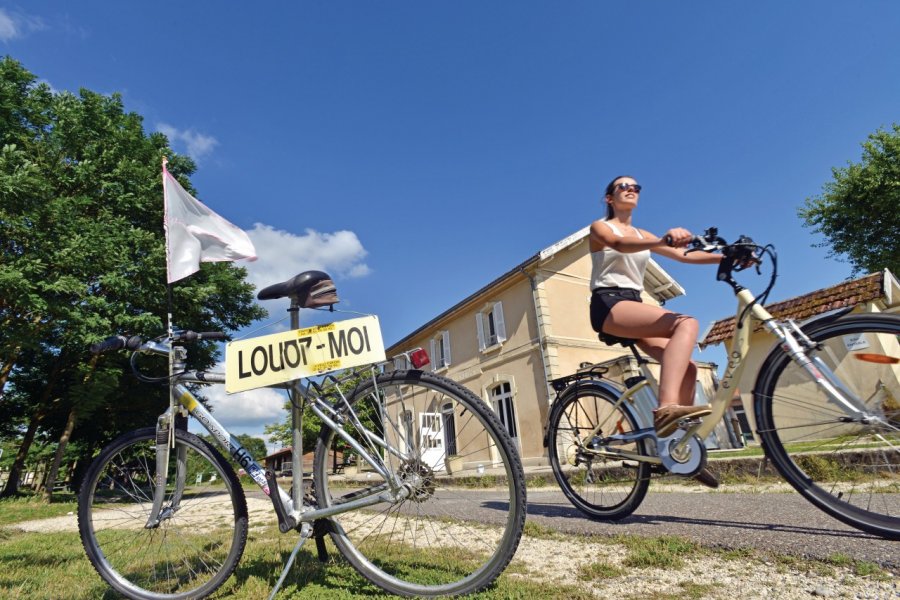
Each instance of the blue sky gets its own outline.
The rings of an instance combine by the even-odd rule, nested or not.
[[[834,168],[859,159],[867,135],[900,120],[900,4],[891,1],[627,2],[299,2],[250,5],[227,2],[32,2],[0,2],[0,48],[58,91],[86,88],[103,93],[121,92],[127,109],[143,115],[146,129],[167,132],[175,151],[192,155],[200,166],[192,180],[201,201],[252,234],[261,258],[250,266],[252,281],[267,285],[314,266],[334,274],[345,308],[379,315],[388,345],[537,252],[602,216],[602,188],[614,175],[632,174],[645,186],[635,223],[657,234],[675,225],[698,231],[714,224],[727,239],[744,233],[778,248],[780,277],[770,299],[779,300],[839,282],[850,275],[849,265],[830,259],[795,213],[807,197],[818,195]],[[714,269],[659,261],[688,291],[669,308],[697,316],[702,327],[734,311],[730,290],[714,281]],[[280,416],[280,398],[263,395],[217,399],[219,416],[236,431],[256,433]],[[721,363],[721,354],[706,351],[697,358]]]

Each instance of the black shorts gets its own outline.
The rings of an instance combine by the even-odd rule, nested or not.
[[[624,301],[629,301],[642,302],[640,293],[638,290],[627,288],[596,288],[592,294],[590,308],[590,316],[592,328],[601,335],[601,340],[610,343],[620,343],[620,338],[616,338],[603,333],[602,327],[613,306],[619,302]]]

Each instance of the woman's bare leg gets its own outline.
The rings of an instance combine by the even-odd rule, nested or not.
[[[624,301],[616,304],[603,324],[603,331],[614,336],[641,340],[639,346],[661,363],[659,398],[660,405],[692,405],[696,378],[696,366],[691,362],[690,357],[697,340],[699,326],[696,319],[654,306],[637,302]]]

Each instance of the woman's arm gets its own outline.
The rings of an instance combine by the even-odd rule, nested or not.
[[[590,228],[589,245],[592,252],[600,251],[608,247],[622,253],[632,253],[650,249],[654,250],[660,246],[665,247],[665,242],[661,238],[640,229],[643,238],[633,235],[617,236],[603,220],[593,222]],[[673,228],[669,233],[677,232]],[[689,232],[686,240],[690,239]]]

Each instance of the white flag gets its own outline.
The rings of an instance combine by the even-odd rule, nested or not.
[[[245,232],[212,211],[188,193],[163,166],[164,202],[165,206],[164,225],[166,236],[167,268],[167,282],[171,283],[188,276],[199,270],[201,262],[235,261],[241,259],[256,260],[256,250]]]

